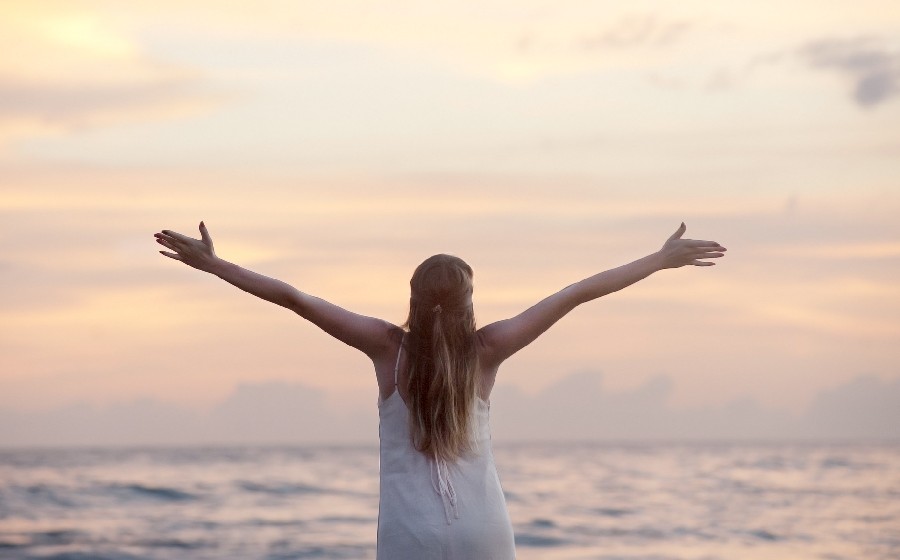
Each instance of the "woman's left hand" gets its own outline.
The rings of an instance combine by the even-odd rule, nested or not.
[[[716,263],[702,259],[723,257],[727,249],[714,241],[684,239],[680,238],[686,232],[686,227],[683,222],[678,229],[667,240],[660,251],[663,259],[662,268],[676,268],[687,265],[700,266],[711,266]]]

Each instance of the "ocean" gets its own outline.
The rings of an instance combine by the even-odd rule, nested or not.
[[[691,559],[879,560],[900,559],[900,443],[864,444],[836,443],[635,443],[537,443],[493,446],[516,535],[519,560],[559,559],[648,560]],[[374,559],[378,496],[378,453],[376,447],[272,446],[254,447],[9,449],[0,451],[0,558],[19,560]]]

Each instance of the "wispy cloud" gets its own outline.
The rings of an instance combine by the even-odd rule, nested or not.
[[[886,41],[872,35],[852,38],[825,38],[808,43],[799,49],[799,55],[813,68],[836,72],[851,83],[854,101],[861,107],[870,108],[886,102],[900,94],[900,49],[891,47]]]
[[[13,124],[17,122],[27,121],[61,130],[80,130],[93,127],[135,121],[171,118],[206,110],[220,103],[225,98],[198,90],[198,82],[189,78],[161,78],[150,83],[130,84],[96,84],[86,83],[79,85],[28,84],[0,81],[0,88],[5,93],[0,99],[0,135],[5,123]]]
[[[686,21],[667,21],[653,14],[633,14],[622,17],[612,24],[607,26],[597,33],[584,36],[577,42],[580,47],[587,50],[647,47],[664,47],[683,39],[693,26],[692,22]]]

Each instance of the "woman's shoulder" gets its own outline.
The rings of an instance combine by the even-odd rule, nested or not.
[[[476,350],[479,363],[484,369],[496,371],[502,361],[498,358],[498,354],[495,342],[492,337],[492,324],[477,330],[475,334],[476,340]]]

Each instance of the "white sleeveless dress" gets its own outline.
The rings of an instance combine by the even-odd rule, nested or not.
[[[377,542],[377,560],[509,560],[515,558],[514,536],[492,453],[489,426],[489,404],[479,398],[475,399],[477,453],[451,464],[431,460],[413,447],[408,424],[408,410],[397,389],[399,352],[394,374],[395,390],[386,400],[379,399],[380,435],[380,497]]]

